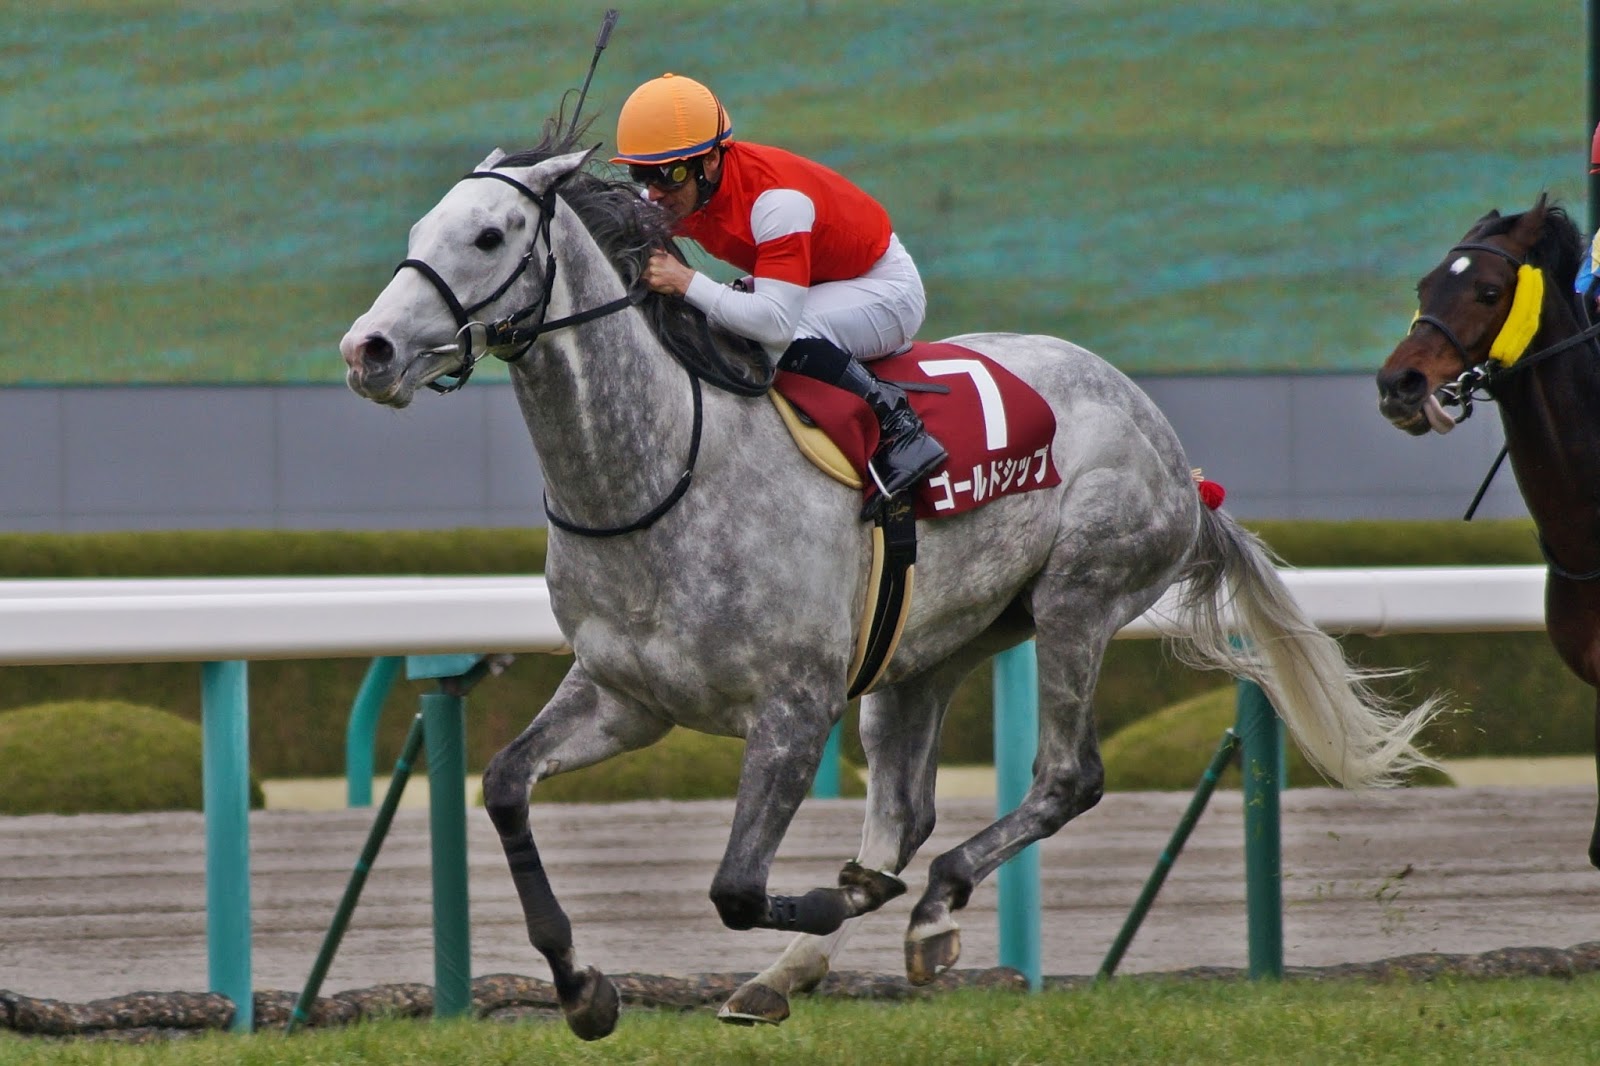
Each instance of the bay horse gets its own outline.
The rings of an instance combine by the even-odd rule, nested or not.
[[[1590,687],[1600,687],[1600,416],[1600,350],[1583,299],[1573,291],[1585,244],[1567,212],[1542,194],[1530,210],[1508,216],[1493,210],[1479,218],[1417,284],[1419,308],[1414,324],[1377,371],[1380,414],[1409,434],[1445,433],[1471,413],[1474,399],[1492,399],[1499,409],[1507,456],[1535,526],[1546,564],[1545,623],[1549,638],[1566,667]],[[1600,866],[1600,815],[1587,852],[1592,865]],[[1600,706],[1597,702],[1596,732],[1600,743]]]
[[[898,648],[861,706],[860,729],[869,777],[862,842],[834,885],[791,896],[769,892],[769,869],[847,703],[847,671],[861,622],[872,529],[858,520],[860,497],[803,459],[764,392],[763,370],[740,366],[687,303],[647,293],[637,283],[652,248],[673,247],[667,218],[632,186],[591,170],[588,153],[548,126],[541,146],[509,156],[495,151],[411,228],[406,261],[340,342],[350,388],[372,402],[404,408],[422,386],[455,389],[483,353],[504,357],[544,475],[549,528],[546,574],[552,606],[575,661],[549,702],[484,771],[484,796],[521,901],[532,945],[547,959],[569,1028],[585,1040],[607,1036],[619,1016],[614,983],[578,958],[569,921],[553,893],[530,828],[529,791],[539,780],[654,743],[676,725],[746,741],[728,845],[709,887],[711,902],[727,927],[781,929],[797,934],[773,964],[735,991],[718,1013],[730,1023],[777,1022],[789,1015],[789,995],[818,984],[858,919],[906,890],[900,875],[933,829],[939,727],[957,683],[983,660],[1030,637],[1037,639],[1040,724],[1033,784],[1019,807],[933,861],[905,937],[908,978],[927,983],[959,958],[957,915],[978,883],[1028,844],[1052,834],[1101,799],[1103,778],[1090,700],[1110,638],[1181,581],[1172,614],[1192,661],[1260,682],[1311,759],[1336,782],[1380,786],[1428,760],[1412,743],[1436,707],[1391,707],[1298,608],[1261,543],[1229,517],[1201,506],[1185,453],[1167,419],[1127,377],[1085,349],[1052,337],[987,332],[954,338],[1026,382],[1054,409],[1057,484],[919,525],[915,594]]]

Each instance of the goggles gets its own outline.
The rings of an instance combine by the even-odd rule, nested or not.
[[[698,168],[691,160],[676,160],[661,164],[629,164],[629,172],[633,182],[650,187],[662,192],[671,192],[683,186],[696,176]]]

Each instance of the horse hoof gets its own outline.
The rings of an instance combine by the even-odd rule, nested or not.
[[[718,1011],[717,1017],[719,1021],[729,1024],[747,1026],[760,1024],[777,1025],[790,1016],[788,1000],[784,995],[765,985],[753,982],[749,982],[739,988]]]
[[[562,1009],[569,1028],[577,1036],[586,1041],[600,1040],[614,1031],[619,1015],[620,998],[615,986],[602,972],[591,966],[586,969],[579,989],[571,999],[562,1001]]]
[[[907,978],[912,985],[926,985],[955,964],[960,955],[960,944],[959,929],[953,927],[923,939],[906,941],[905,950]]]

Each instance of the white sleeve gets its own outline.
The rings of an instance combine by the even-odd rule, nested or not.
[[[756,341],[774,353],[784,351],[792,341],[809,287],[795,282],[809,275],[810,236],[816,209],[809,197],[793,189],[772,189],[758,197],[751,210],[751,231],[758,250],[753,274],[755,291],[744,293],[725,287],[697,272],[685,294],[690,303],[706,313],[712,324]]]
[[[686,300],[706,314],[712,324],[735,334],[757,341],[770,351],[781,352],[791,343],[806,298],[807,288],[768,278],[757,278],[753,292],[741,292],[716,282],[702,273],[696,272],[686,292]]]

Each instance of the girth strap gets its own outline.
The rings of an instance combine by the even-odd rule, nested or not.
[[[878,516],[873,531],[873,566],[868,592],[871,616],[862,629],[850,675],[847,698],[853,698],[868,690],[879,681],[899,642],[910,609],[917,541],[915,509],[910,501],[898,498]]]

